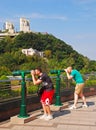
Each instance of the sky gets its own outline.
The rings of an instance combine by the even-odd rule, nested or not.
[[[11,22],[14,24],[16,32],[20,30],[20,18],[23,17],[29,20],[30,22],[30,27],[31,31],[38,32],[46,32],[53,35],[58,38],[62,40],[72,47],[75,50],[81,54],[87,57],[91,60],[96,60],[96,0],[1,0],[0,3],[0,30],[3,30],[4,24],[7,21]]]

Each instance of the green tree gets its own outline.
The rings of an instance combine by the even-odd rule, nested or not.
[[[51,59],[52,55],[51,50],[45,50],[44,53],[45,57],[49,59],[50,57]]]

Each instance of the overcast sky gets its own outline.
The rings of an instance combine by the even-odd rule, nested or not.
[[[0,3],[0,30],[2,30],[5,22],[8,21],[13,23],[15,27],[15,30],[19,31],[19,21],[20,17],[22,17],[27,18],[30,22],[30,26],[32,31],[39,32],[47,32],[66,42],[68,44],[72,46],[74,50],[75,50],[92,60],[96,60],[96,0],[1,0]]]

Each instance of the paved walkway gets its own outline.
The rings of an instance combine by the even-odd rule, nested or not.
[[[87,104],[90,106],[87,108],[83,108],[81,107],[82,103],[81,100],[79,100],[78,105],[78,109],[74,110],[70,110],[67,108],[63,109],[60,111],[55,111],[53,112],[54,116],[54,119],[49,121],[47,121],[39,119],[41,112],[39,111],[34,112],[37,113],[36,119],[27,123],[23,124],[13,124],[9,121],[8,121],[1,123],[0,124],[0,130],[43,130],[41,129],[48,130],[96,130],[96,96],[93,97],[89,97],[85,99],[87,99]],[[71,102],[68,102],[69,106],[73,103],[73,101],[69,101]]]

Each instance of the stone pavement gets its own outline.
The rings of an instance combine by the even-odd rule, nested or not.
[[[54,119],[53,119],[49,121],[39,119],[39,118],[41,115],[41,110],[30,113],[31,114],[36,115],[36,118],[33,120],[27,123],[23,124],[12,124],[9,119],[9,121],[7,121],[0,123],[0,130],[40,130],[44,129],[49,130],[65,130],[63,129],[68,130],[96,130],[96,96],[90,97],[86,98],[88,106],[89,106],[88,108],[84,108],[80,107],[82,106],[82,102],[80,99],[78,102],[78,108],[75,110],[69,110],[68,108],[60,109],[62,110],[53,111],[53,113]],[[73,101],[70,101],[68,102],[69,106],[73,104]]]

